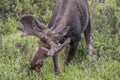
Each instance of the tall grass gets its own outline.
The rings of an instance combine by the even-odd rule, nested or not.
[[[80,45],[85,42],[83,41],[81,42],[78,48],[76,55],[73,60],[71,65],[69,66],[65,66],[64,63],[64,55],[63,50],[60,54],[59,60],[61,71],[62,72],[58,75],[55,75],[53,71],[53,63],[51,57],[46,60],[43,67],[41,69],[40,73],[39,73],[29,70],[30,65],[29,64],[32,57],[36,51],[38,45],[37,44],[37,39],[33,37],[27,37],[21,38],[19,37],[19,33],[11,35],[5,36],[3,36],[2,50],[1,48],[0,51],[0,80],[62,80],[85,80],[119,80],[120,78],[120,64],[118,59],[117,58],[118,57],[119,59],[119,55],[115,58],[118,60],[112,59],[113,56],[107,56],[111,51],[112,50],[108,48],[108,49],[101,51],[100,50],[101,56],[99,59],[97,56],[95,56],[90,60],[86,58],[87,59],[79,59],[83,57],[79,56],[82,54],[86,54],[86,52],[84,46],[85,45]],[[104,35],[99,35],[100,34],[95,33],[94,36],[94,41],[93,46],[95,46],[95,50],[96,50],[97,50],[96,46],[97,48],[101,43],[110,45],[110,41],[109,43],[103,42],[101,41],[105,41],[104,37],[101,37]],[[94,54],[97,54],[96,51],[94,51]],[[84,51],[79,51],[82,49]],[[98,34],[99,36],[99,38],[98,39]],[[97,45],[95,44],[98,43]],[[117,39],[116,41],[118,41]],[[99,42],[100,40],[101,42]],[[117,52],[116,54],[118,54]]]
[[[37,40],[38,42],[38,39],[34,37],[27,37],[21,38],[19,37],[19,33],[15,30],[15,26],[19,25],[18,19],[21,15],[25,14],[30,13],[34,15],[41,21],[47,24],[48,21],[50,17],[52,8],[53,6],[54,0],[50,1],[51,0],[38,0],[39,3],[34,3],[34,6],[33,4],[33,0],[26,0],[23,3],[18,1],[15,1],[16,6],[14,10],[13,8],[13,14],[11,10],[10,12],[5,14],[7,16],[5,22],[4,19],[0,18],[0,31],[2,31],[2,38],[0,37],[0,40],[2,39],[2,41],[0,41],[0,69],[0,80],[120,80],[120,29],[119,31],[120,21],[119,16],[120,12],[120,8],[119,1],[117,0],[105,0],[105,3],[100,3],[98,2],[99,0],[95,3],[93,3],[89,0],[92,26],[92,39],[93,51],[94,55],[91,60],[90,60],[88,55],[87,57],[87,53],[85,45],[84,36],[83,37],[83,38],[79,44],[76,54],[70,66],[65,66],[64,63],[64,51],[61,51],[59,55],[59,60],[60,68],[61,70],[59,75],[55,75],[53,71],[53,63],[51,57],[48,58],[45,62],[39,73],[30,70],[30,62],[37,49],[38,45]],[[1,7],[6,9],[1,10],[4,12],[8,11],[9,7],[8,4],[11,4],[6,0],[5,0],[0,4],[5,3],[5,5]]]

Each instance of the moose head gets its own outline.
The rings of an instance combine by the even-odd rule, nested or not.
[[[58,33],[59,32],[52,31],[52,29],[45,27],[45,25],[44,24],[40,22],[31,15],[26,15],[28,16],[23,16],[20,18],[20,22],[21,22],[23,26],[21,27],[17,27],[16,29],[20,31],[21,31],[21,35],[20,35],[21,37],[28,36],[35,36],[39,38],[39,47],[36,54],[34,56],[31,62],[31,69],[34,69],[35,71],[39,71],[39,70],[42,66],[45,59],[49,56],[53,56],[57,53],[61,51],[61,49],[62,49],[67,45],[69,44],[71,40],[69,39],[71,38],[67,38],[62,44],[59,43],[59,39],[65,35],[66,35],[69,29],[69,27],[62,28],[64,29],[62,31]],[[59,33],[63,33],[64,34],[59,34]]]

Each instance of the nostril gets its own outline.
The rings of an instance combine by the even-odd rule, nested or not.
[[[34,70],[35,68],[34,67],[30,67],[30,70]]]
[[[30,70],[34,70],[35,68],[35,66],[33,62],[31,62],[30,65]]]

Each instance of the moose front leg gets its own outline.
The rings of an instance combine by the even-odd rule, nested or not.
[[[65,63],[67,65],[69,65],[71,61],[75,55],[76,50],[79,42],[79,40],[75,40],[77,41],[73,41],[68,47],[65,54],[66,54]]]
[[[65,48],[64,52],[65,54],[65,65],[68,65],[68,62],[66,61],[68,56],[68,54],[70,50],[70,45],[67,45]]]
[[[54,69],[55,74],[61,73],[60,72],[58,61],[58,53],[56,53],[53,57]]]
[[[57,52],[56,51],[53,57],[54,66],[54,70],[55,74],[57,74],[61,71],[60,70],[58,62],[58,55],[59,51],[60,51],[65,47],[70,44],[71,40],[70,38],[67,38],[64,43],[60,46],[58,47]]]

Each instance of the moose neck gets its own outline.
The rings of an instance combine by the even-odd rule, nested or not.
[[[70,25],[69,24],[70,20],[69,22],[70,19],[69,19],[71,15],[70,11],[71,7],[70,4],[67,3],[70,1],[66,0],[60,0],[62,1],[59,0],[57,1],[60,1],[61,4],[56,4],[56,7],[60,6],[59,7],[56,14],[57,15],[51,28],[52,31],[57,34],[58,33],[62,31],[64,30],[62,29],[68,28],[66,27]],[[54,11],[55,11],[55,10],[54,9]],[[54,13],[54,12],[53,11],[53,13]]]

